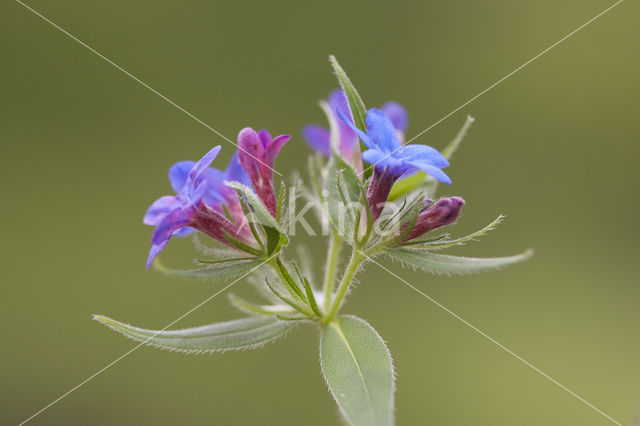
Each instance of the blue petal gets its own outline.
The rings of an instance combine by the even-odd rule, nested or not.
[[[391,121],[380,109],[373,108],[368,111],[366,118],[367,134],[376,146],[376,147],[382,151],[391,152],[399,148],[400,144],[396,130]]]
[[[331,152],[330,141],[330,133],[328,129],[324,127],[316,125],[308,125],[303,128],[303,137],[309,146],[314,150],[321,153],[326,156],[330,156]]]
[[[190,187],[196,184],[200,176],[204,171],[208,169],[210,165],[217,156],[221,149],[219,145],[212,149],[199,160],[193,167],[188,174],[187,180],[185,185]]]
[[[368,135],[355,126],[355,124],[348,118],[345,115],[341,110],[336,110],[338,117],[350,127],[360,138],[364,144],[368,147],[372,149],[378,149],[377,145],[370,139]]]
[[[143,223],[147,225],[151,225],[155,226],[159,224],[170,212],[177,208],[180,208],[181,203],[179,201],[176,196],[163,196],[155,201],[148,209],[143,219]]]
[[[233,155],[230,161],[228,166],[225,171],[223,180],[228,181],[234,181],[239,182],[247,186],[251,186],[251,181],[249,177],[240,164],[238,160],[238,150]]]
[[[146,266],[147,270],[149,269],[154,259],[164,248],[168,243],[168,239],[158,244],[153,244],[149,252],[147,261]]]
[[[192,234],[197,231],[194,228],[190,227],[186,227],[179,229],[180,230],[174,232],[173,236],[181,238]]]
[[[169,179],[172,187],[177,194],[182,190],[185,185],[187,178],[188,174],[196,163],[193,161],[183,161],[175,163],[170,169],[169,172]]]
[[[362,158],[367,162],[373,164],[375,168],[380,169],[386,168],[389,172],[398,176],[404,172],[407,167],[403,162],[397,159],[385,152],[375,149],[370,149],[362,152]]]
[[[449,166],[449,163],[443,155],[436,149],[426,145],[414,144],[416,145],[407,145],[395,153],[395,156],[400,157],[408,161],[429,164],[439,168],[444,168]]]
[[[194,208],[188,208],[184,209],[178,208],[172,211],[164,217],[155,230],[152,237],[152,246],[150,250],[147,262],[147,269],[149,268],[154,258],[166,245],[175,232],[183,228],[191,225],[194,213]]]
[[[420,167],[421,169],[439,181],[446,184],[451,184],[452,182],[450,178],[442,171],[436,167],[432,166],[426,166],[424,167]]]
[[[408,126],[408,114],[405,108],[401,105],[395,102],[387,102],[380,108],[389,118],[393,124],[396,129],[404,133]]]

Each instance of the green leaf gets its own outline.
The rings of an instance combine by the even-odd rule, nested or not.
[[[483,236],[490,231],[495,229],[500,224],[504,218],[504,215],[499,215],[494,221],[477,231],[466,236],[454,239],[444,238],[428,241],[410,241],[404,244],[404,246],[413,250],[438,250],[464,244],[477,238]]]
[[[431,253],[426,251],[420,251],[403,248],[401,249],[387,249],[385,254],[409,267],[418,268],[436,274],[461,274],[481,272],[497,269],[528,259],[534,251],[528,250],[521,254],[513,256],[490,258],[473,258]]]
[[[422,182],[428,175],[424,172],[417,172],[405,178],[399,179],[393,186],[388,197],[388,201],[392,201],[405,194],[409,192],[421,184]]]
[[[356,215],[360,214],[360,196],[362,189],[362,183],[353,168],[338,156],[334,154],[329,163],[327,175],[324,184],[324,189],[326,193],[326,203],[329,215],[329,219],[338,230],[349,242],[353,242],[353,228],[355,224]]]
[[[394,374],[391,357],[384,342],[374,329],[362,319],[352,316],[339,316],[324,327],[320,344],[321,367],[325,380],[343,415],[353,426],[388,426],[394,424]]]
[[[166,267],[156,258],[153,266],[161,272],[170,276],[178,276],[196,279],[210,279],[214,280],[219,279],[226,279],[250,273],[265,263],[265,260],[258,258],[253,260],[232,262],[220,263],[211,263],[208,267],[188,270],[177,270]]]
[[[100,315],[94,315],[94,319],[134,340],[142,342],[147,345],[181,352],[196,353],[254,348],[283,335],[291,328],[292,324],[284,322],[272,317],[258,317],[241,319],[198,327],[179,330],[161,331],[148,330],[128,325]]]
[[[366,109],[361,97],[344,70],[340,65],[335,57],[332,54],[329,58],[332,66],[340,84],[346,95],[354,120],[355,125],[364,132],[366,132],[366,128],[365,119],[367,114]]]
[[[238,182],[225,182],[226,185],[236,190],[245,198],[247,202],[252,208],[257,220],[264,226],[269,226],[275,229],[282,234],[282,230],[276,219],[270,214],[265,206],[252,189]]]
[[[462,141],[465,137],[468,131],[475,119],[471,116],[467,116],[466,120],[463,126],[453,139],[441,152],[444,157],[449,160],[457,149]]]
[[[269,226],[264,226],[263,228],[267,237],[267,255],[271,255],[281,244],[285,243],[286,239],[278,230],[273,228]]]

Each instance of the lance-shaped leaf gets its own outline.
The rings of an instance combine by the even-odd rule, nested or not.
[[[362,184],[354,169],[337,155],[333,155],[329,163],[327,174],[324,184],[324,188],[326,195],[325,203],[326,202],[330,220],[338,230],[349,242],[353,242],[354,229],[356,216],[361,213],[360,195],[362,191]]]
[[[528,250],[518,255],[505,257],[485,258],[479,258],[463,257],[433,253],[425,251],[420,251],[408,249],[387,249],[386,254],[390,256],[393,260],[396,260],[407,266],[421,269],[436,274],[463,274],[481,272],[497,269],[528,259],[534,251]]]
[[[358,92],[344,70],[340,65],[335,57],[332,54],[329,58],[332,66],[335,72],[339,82],[346,95],[354,120],[355,125],[364,132],[366,132],[366,127],[365,120],[367,113],[364,103]]]
[[[254,348],[285,334],[292,326],[292,322],[284,322],[272,317],[264,317],[246,318],[187,329],[163,331],[147,330],[122,323],[101,315],[94,315],[94,319],[134,340],[142,342],[146,345],[177,351],[191,353],[211,352]]]
[[[494,221],[477,231],[468,235],[455,239],[451,239],[447,237],[428,241],[413,240],[405,243],[404,246],[413,250],[437,250],[465,244],[470,241],[473,241],[489,232],[493,230],[501,223],[504,218],[504,215],[499,215]]]
[[[257,269],[265,263],[265,259],[257,258],[252,260],[235,261],[231,260],[227,262],[212,263],[205,267],[201,268],[186,270],[178,270],[165,267],[157,258],[153,265],[156,269],[165,274],[171,276],[180,276],[194,279],[211,280],[217,280],[228,279],[250,273]]]
[[[345,315],[336,318],[324,327],[320,345],[320,352],[322,372],[330,390],[346,420],[354,426],[389,426],[394,424],[394,374],[391,357],[383,340],[369,324],[360,318]]]

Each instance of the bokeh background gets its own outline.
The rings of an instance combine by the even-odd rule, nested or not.
[[[390,265],[392,270],[627,426],[640,411],[640,292],[638,274],[639,159],[638,128],[640,5],[628,0],[415,141],[442,148],[470,114],[478,119],[448,171],[455,183],[443,192],[463,196],[468,202],[454,234],[473,231],[504,212],[508,221],[482,241],[454,251],[475,256],[508,255],[532,247],[537,251],[529,262],[499,272],[461,277],[435,277]],[[165,172],[175,160],[196,159],[214,145],[223,145],[223,162],[231,155],[232,146],[17,3],[9,0],[0,4],[0,172],[2,192],[0,215],[2,294],[0,298],[0,424],[16,424],[136,345],[90,319],[95,312],[148,328],[160,328],[220,288],[221,284],[183,281],[144,270],[151,230],[140,222],[145,209],[156,198],[170,191]],[[104,2],[30,0],[28,4],[231,139],[246,125],[295,135],[275,165],[284,173],[304,169],[308,151],[299,134],[304,123],[324,121],[316,102],[337,86],[326,57],[336,53],[370,107],[394,99],[410,109],[410,138],[610,5],[611,1],[327,1],[317,2],[251,1],[112,1]],[[339,420],[318,366],[318,330],[305,326],[258,351],[190,356],[142,347],[31,421],[35,425],[339,425]],[[380,269],[370,265],[344,309],[368,320],[388,342],[397,368],[397,422],[401,425],[604,425],[612,423]],[[184,327],[239,317],[221,295],[175,325]],[[175,241],[162,256],[173,265],[187,265],[195,252],[189,241]],[[320,272],[325,241],[306,238]],[[249,286],[238,283],[232,291],[249,295]]]

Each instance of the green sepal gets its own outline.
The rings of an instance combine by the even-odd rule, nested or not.
[[[354,208],[354,205],[360,205],[360,195],[362,191],[362,183],[353,168],[337,155],[333,155],[329,163],[326,178],[324,182],[324,188],[326,195],[325,201],[329,215],[329,219],[338,231],[348,242],[353,243],[354,229],[357,214],[360,214],[360,208]],[[340,216],[344,211],[344,217]]]
[[[256,256],[259,256],[263,254],[260,250],[255,248],[248,245],[236,238],[229,232],[222,228],[221,230],[226,240],[232,245],[239,250],[248,253],[252,254]]]
[[[267,240],[267,255],[271,255],[273,253],[287,241],[286,237],[276,229],[269,226],[263,226]]]
[[[305,296],[304,294],[289,272],[286,267],[281,260],[278,255],[275,259],[276,263],[276,267],[277,267],[285,283],[294,293],[292,294],[301,300],[305,301]]]
[[[258,305],[239,297],[232,293],[228,295],[229,302],[237,309],[244,313],[251,315],[269,315],[286,314],[292,311],[289,309],[280,309],[280,305]]]
[[[278,222],[269,212],[262,202],[254,192],[252,189],[238,182],[225,182],[225,184],[239,192],[246,200],[253,210],[257,220],[264,226],[269,226],[277,230],[282,233],[282,230]]]
[[[313,316],[306,308],[298,303],[287,297],[276,289],[271,285],[265,276],[265,281],[267,286],[272,292],[275,295],[283,302],[302,314],[309,316]]]
[[[285,198],[286,186],[283,181],[282,183],[281,181],[280,190],[278,194],[277,204],[276,215],[276,220],[280,223],[282,223],[283,217],[283,210],[284,202]]]

